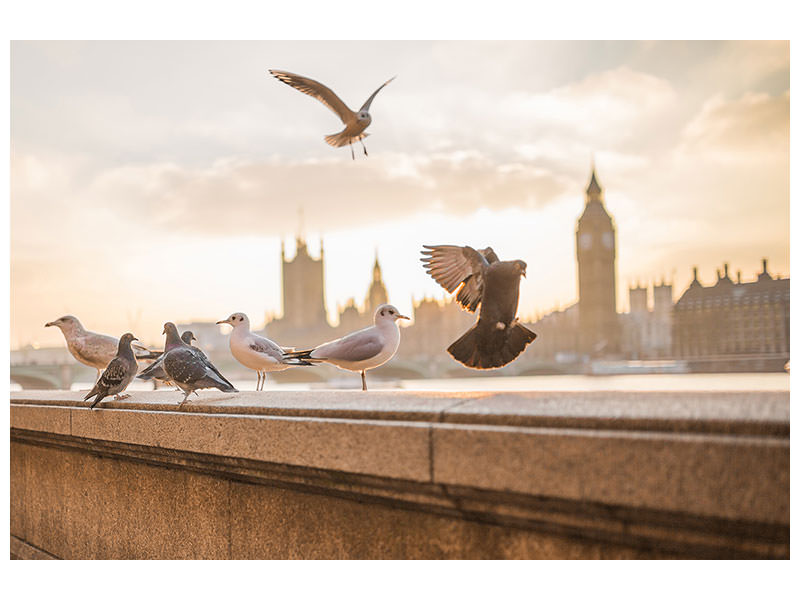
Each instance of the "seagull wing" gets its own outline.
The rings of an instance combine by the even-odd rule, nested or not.
[[[89,332],[85,334],[75,338],[72,344],[78,354],[85,360],[93,364],[102,365],[100,368],[105,368],[117,354],[119,340],[110,336]]]
[[[334,112],[345,124],[354,118],[354,114],[336,94],[329,88],[323,84],[315,80],[288,72],[270,69],[270,73],[281,81],[306,94],[317,99]]]
[[[355,362],[371,359],[381,352],[383,348],[383,338],[374,326],[347,335],[341,338],[322,345],[313,351],[314,358],[331,359]]]
[[[375,90],[372,94],[365,102],[360,109],[360,111],[367,111],[368,113],[372,101],[379,91],[389,83],[395,79],[395,77],[392,77]]]
[[[283,362],[283,351],[276,343],[266,338],[252,334],[248,345],[251,350],[265,355],[279,363]]]
[[[452,245],[446,245],[432,246],[424,245],[422,262],[427,272],[438,283],[451,294],[458,289],[456,299],[463,308],[471,312],[476,310],[481,301],[484,283],[484,273],[489,264],[483,253],[468,246],[463,247]],[[491,255],[497,258],[492,250]]]

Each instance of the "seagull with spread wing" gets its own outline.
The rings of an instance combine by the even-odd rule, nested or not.
[[[363,139],[369,135],[365,130],[371,123],[372,119],[369,111],[371,103],[379,91],[394,79],[394,76],[376,89],[357,112],[352,111],[330,88],[315,80],[299,75],[279,70],[269,69],[270,73],[279,80],[312,97],[316,98],[331,110],[341,119],[345,126],[341,132],[325,136],[325,141],[330,145],[336,147],[350,145],[352,158],[354,159],[352,144],[357,141],[361,141],[365,156],[368,155]]]
[[[229,339],[230,350],[235,359],[246,367],[256,371],[258,378],[256,390],[262,390],[267,377],[267,372],[282,371],[292,366],[311,365],[308,361],[286,358],[283,352],[295,350],[291,348],[283,348],[276,343],[269,339],[251,332],[249,319],[246,314],[238,312],[232,314],[227,319],[216,322],[219,324],[227,324],[234,327]]]
[[[501,262],[490,247],[478,251],[468,246],[443,245],[435,246],[424,245],[422,263],[432,278],[450,293],[457,292],[456,300],[466,311],[475,312],[480,307],[478,322],[447,349],[453,358],[470,368],[479,369],[499,368],[514,360],[537,335],[519,323],[516,314],[518,305],[520,277],[526,274],[526,262],[519,260]]]

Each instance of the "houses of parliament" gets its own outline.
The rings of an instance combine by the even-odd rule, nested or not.
[[[576,222],[575,241],[579,298],[568,307],[548,313],[536,321],[525,324],[539,336],[517,360],[501,370],[506,373],[584,372],[586,365],[599,361],[678,360],[689,365],[689,370],[779,370],[789,359],[789,278],[772,277],[764,259],[761,272],[751,281],[743,281],[740,271],[733,281],[727,264],[717,272],[717,281],[706,286],[698,280],[696,267],[693,281],[675,303],[672,285],[663,281],[649,288],[638,285],[629,288],[629,313],[617,312],[617,247],[616,224],[605,203],[604,192],[593,165],[581,214]],[[330,325],[326,309],[324,278],[325,256],[322,240],[317,258],[313,258],[301,233],[296,240],[296,254],[288,259],[282,242],[281,249],[283,315],[279,319],[268,318],[263,334],[299,347],[308,347],[372,324],[375,307],[389,301],[377,254],[370,274],[365,273],[366,295],[360,304],[353,298],[338,308],[338,326]],[[413,300],[412,325],[403,328],[402,339],[395,361],[421,364],[428,375],[468,375],[470,371],[452,361],[444,349],[474,323],[474,317],[452,302],[425,298]],[[191,323],[201,346],[213,348],[226,343],[219,332]]]

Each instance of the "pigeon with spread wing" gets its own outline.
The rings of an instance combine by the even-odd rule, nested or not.
[[[519,260],[501,262],[490,247],[478,251],[468,246],[443,245],[432,246],[424,245],[422,262],[427,272],[438,283],[450,293],[456,292],[456,301],[467,311],[476,312],[480,306],[477,323],[447,348],[452,357],[469,368],[480,369],[499,368],[514,360],[537,335],[518,322],[516,315],[518,305],[520,277],[526,274],[526,262]]]

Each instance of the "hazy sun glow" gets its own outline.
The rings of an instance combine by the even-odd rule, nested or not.
[[[674,280],[676,295],[686,287],[696,264],[702,280],[711,282],[724,261],[749,280],[768,256],[771,272],[789,276],[789,44],[785,42],[92,42],[13,42],[11,46],[11,345],[61,345],[61,334],[42,325],[68,312],[77,315],[88,328],[117,335],[132,329],[146,343],[158,343],[163,321],[218,320],[237,310],[248,313],[255,327],[281,311],[280,242],[292,257],[302,209],[304,234],[314,257],[324,241],[327,306],[331,320],[351,296],[363,303],[377,250],[391,303],[409,314],[413,297],[442,296],[442,290],[420,268],[419,251],[423,242],[491,245],[502,259],[525,259],[529,273],[521,288],[520,313],[530,317],[576,301],[575,226],[594,159],[607,206],[617,225],[618,310],[626,309],[628,283]],[[268,76],[267,68],[287,69],[326,82],[355,110],[387,77],[398,75],[374,100],[367,157],[327,146],[321,138],[342,128],[331,111]],[[347,72],[339,67],[358,57],[361,68]]]

